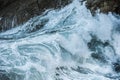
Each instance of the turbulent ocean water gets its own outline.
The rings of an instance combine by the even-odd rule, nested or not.
[[[76,0],[74,0],[72,3],[63,8],[59,10],[47,10],[44,14],[30,19],[29,21],[22,25],[12,29],[5,32],[0,33],[0,80],[120,80],[120,16],[111,13],[107,14],[99,13],[99,9],[95,16],[93,17],[90,11],[85,7],[85,3],[81,3],[80,1]]]

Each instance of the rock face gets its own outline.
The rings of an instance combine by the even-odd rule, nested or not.
[[[101,10],[99,11],[104,13],[113,12],[117,14],[120,14],[120,0],[87,0],[86,5],[88,8],[89,9],[90,9],[92,13],[95,13],[96,10],[99,9]]]
[[[31,18],[35,16],[40,14],[47,9],[52,8],[60,8],[64,6],[70,2],[72,1],[70,0],[0,0],[0,32],[3,31],[10,29],[13,27],[14,27],[25,22]]]

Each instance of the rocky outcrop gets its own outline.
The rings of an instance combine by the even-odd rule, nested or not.
[[[39,15],[47,9],[54,8],[60,8],[64,6],[70,2],[72,1],[69,0],[0,0],[0,31],[4,31],[12,28],[13,27],[14,27],[25,22],[31,18],[37,15]]]
[[[87,0],[86,5],[88,9],[90,9],[93,14],[94,14],[96,10],[100,9],[100,12],[104,13],[113,12],[117,14],[120,14],[120,0]]]

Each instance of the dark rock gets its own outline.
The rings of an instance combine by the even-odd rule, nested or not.
[[[22,24],[28,20],[33,17],[41,14],[47,9],[53,8],[55,9],[63,7],[67,4],[71,2],[71,0],[0,0],[0,31],[4,31],[16,26]]]
[[[54,75],[58,76],[61,74],[57,73]]]
[[[119,71],[120,73],[120,63],[113,63],[113,65],[114,71],[118,73]]]
[[[17,0],[0,0],[0,10],[7,6],[8,5],[14,2],[15,1]]]
[[[93,14],[94,14],[96,10],[100,9],[100,12],[106,13],[111,12],[113,12],[117,14],[120,14],[120,0],[87,0],[86,5],[88,9],[90,9]]]
[[[92,53],[91,56],[93,58],[101,62],[107,63],[105,62],[107,62],[103,54],[97,53]]]

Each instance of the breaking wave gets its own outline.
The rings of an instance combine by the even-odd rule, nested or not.
[[[120,78],[120,19],[119,15],[116,15],[111,13],[107,14],[99,13],[99,12],[94,16],[92,16],[91,12],[85,7],[85,3],[82,4],[80,1],[76,0],[70,4],[63,8],[59,10],[50,10],[46,11],[43,15],[38,16],[31,19],[29,21],[22,25],[12,29],[5,32],[0,33],[0,80],[119,80]]]

